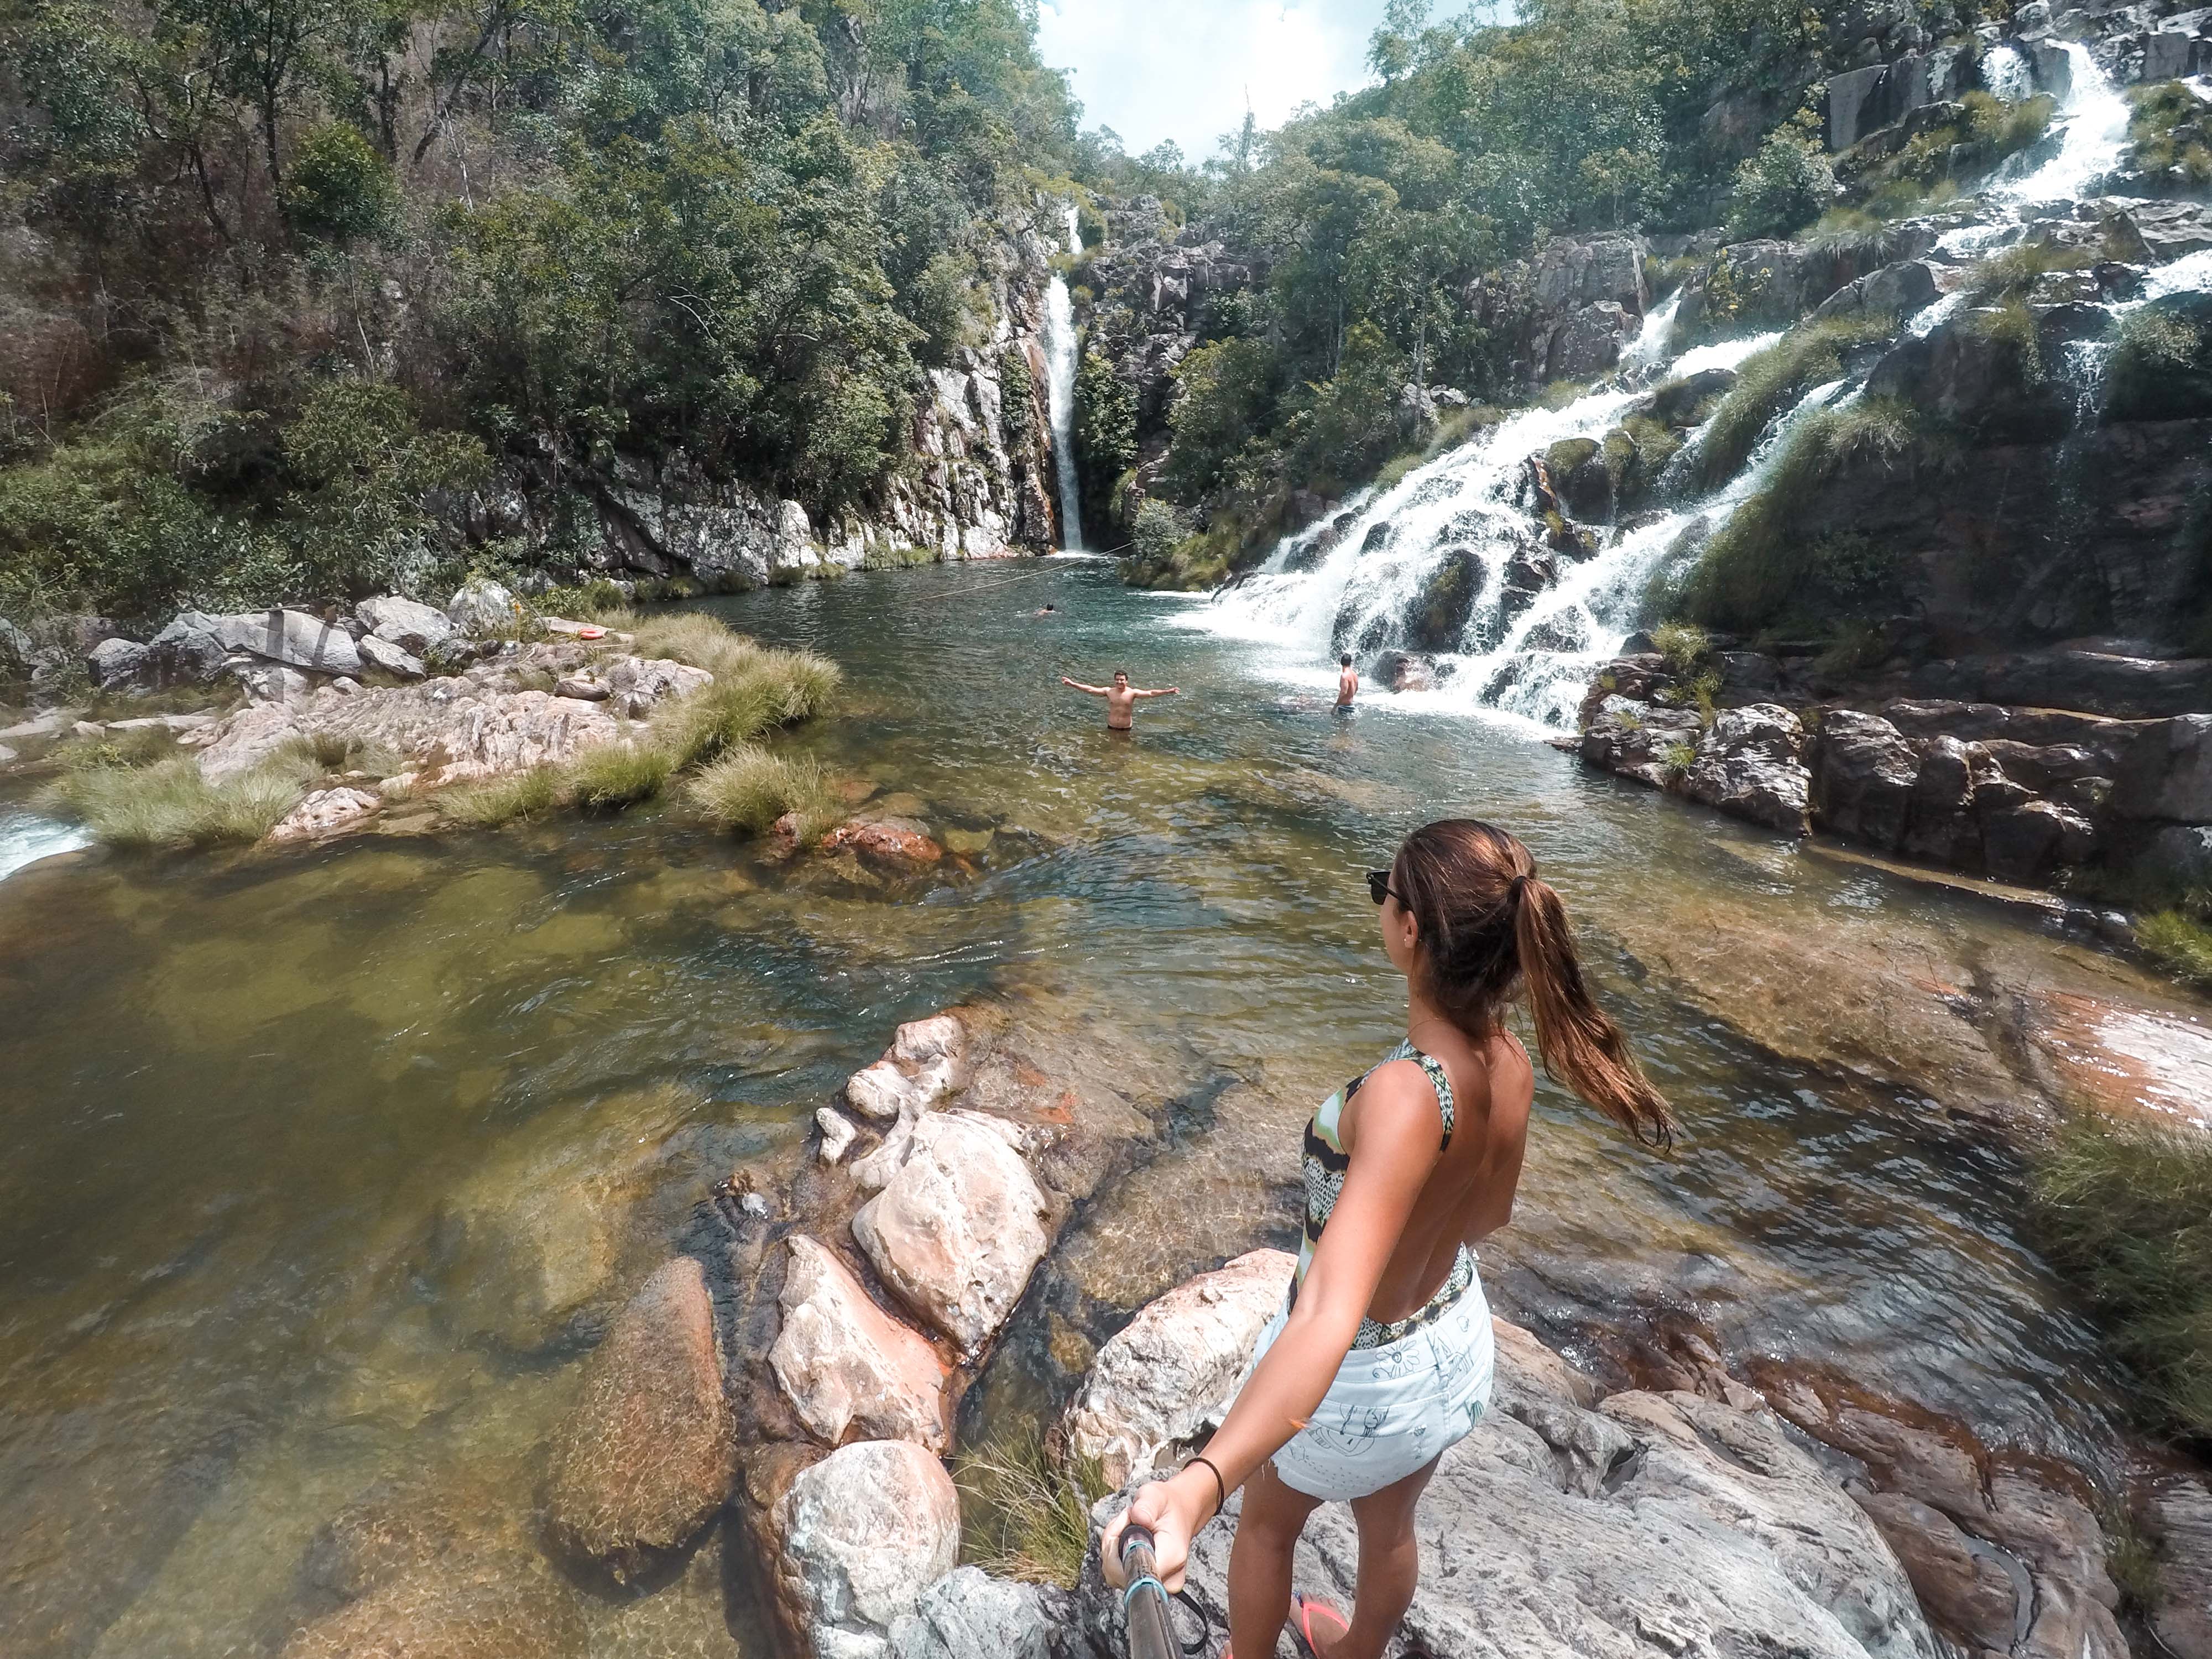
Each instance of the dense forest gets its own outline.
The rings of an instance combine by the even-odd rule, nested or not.
[[[1878,0],[1826,9],[1790,0],[1529,0],[1512,22],[1431,16],[1427,0],[1394,0],[1370,44],[1371,83],[1269,132],[1248,123],[1200,160],[1164,146],[1133,158],[1109,131],[1083,131],[1063,76],[1039,61],[1030,0],[159,0],[143,7],[4,0],[5,193],[0,205],[0,617],[88,611],[143,620],[183,602],[216,607],[443,584],[470,568],[574,580],[599,557],[586,524],[514,536],[456,508],[520,459],[556,481],[605,475],[616,457],[669,453],[823,513],[866,514],[913,453],[927,374],[993,338],[995,299],[1060,200],[1080,202],[1087,256],[1068,272],[1091,336],[1076,386],[1078,450],[1093,541],[1215,575],[1266,544],[1293,491],[1335,495],[1438,437],[1404,407],[1407,387],[1453,386],[1474,403],[1510,404],[1540,391],[1511,359],[1533,253],[1553,236],[1607,229],[1862,235],[1945,186],[1939,141],[2014,149],[2039,134],[2051,102],[1969,104],[1972,131],[1930,134],[1842,207],[1819,115],[1825,76],[1970,28],[1952,0]],[[1229,248],[1244,275],[1210,290],[1159,397],[1110,349],[1101,250],[1142,234]]]
[[[999,214],[1033,194],[1037,167],[1069,153],[1077,112],[1032,49],[1033,15],[1015,0],[830,0],[775,9],[750,0],[155,0],[148,7],[10,0],[4,27],[5,194],[0,197],[0,614],[28,618],[76,606],[142,617],[185,600],[216,605],[355,592],[560,550],[474,546],[445,531],[435,503],[482,482],[501,454],[532,454],[568,468],[679,441],[699,460],[823,507],[863,498],[898,461],[917,380],[979,330]]]

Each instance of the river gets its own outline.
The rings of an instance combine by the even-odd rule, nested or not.
[[[1340,720],[1228,635],[1188,625],[1196,600],[1127,591],[1099,562],[932,567],[709,602],[738,628],[833,655],[849,673],[845,711],[798,739],[925,817],[972,868],[881,890],[775,864],[666,810],[441,838],[362,837],[305,854],[141,860],[83,852],[0,881],[0,1648],[21,1659],[270,1653],[319,1604],[303,1561],[319,1526],[375,1484],[465,1467],[486,1498],[527,1513],[536,1443],[570,1398],[590,1321],[517,1334],[544,1274],[600,1272],[630,1285],[679,1238],[689,1208],[716,1179],[795,1141],[846,1075],[878,1054],[896,1022],[980,994],[1020,995],[1030,1019],[1084,1022],[1097,1008],[1194,1073],[1243,1082],[1272,1132],[1391,1040],[1399,1005],[1360,875],[1425,818],[1476,812],[1518,830],[1590,932],[1592,975],[1686,1121],[1673,1158],[1643,1154],[1547,1085],[1519,1218],[1486,1258],[1502,1303],[1570,1331],[1618,1310],[1694,1322],[1729,1354],[1825,1365],[2006,1443],[2099,1465],[2111,1447],[2122,1386],[2052,1276],[2021,1238],[2014,1161],[1995,1145],[1936,1124],[1923,1101],[1784,1063],[1651,973],[1610,924],[1738,902],[1794,929],[1906,924],[2096,969],[1993,909],[1831,860],[1575,764],[1516,727],[1389,697]],[[704,1556],[672,1589],[636,1605],[584,1596],[593,1656],[758,1650]],[[1183,1270],[1283,1234],[1273,1200],[1239,1222],[1161,1211],[1139,1218]],[[1101,684],[1116,668],[1181,695],[1141,704],[1134,739],[1108,736],[1098,702],[1059,686],[1061,672]],[[484,1242],[528,1237],[558,1225],[552,1266],[496,1259]],[[604,1224],[582,1244],[549,1194],[581,1192]]]

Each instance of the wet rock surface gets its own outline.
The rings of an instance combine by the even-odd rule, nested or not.
[[[783,1322],[769,1360],[779,1384],[811,1433],[834,1447],[854,1431],[862,1438],[911,1440],[933,1452],[944,1453],[949,1443],[945,1387],[947,1368],[927,1340],[878,1308],[848,1268],[828,1248],[802,1235],[789,1240],[791,1257],[780,1299]]]
[[[626,1306],[586,1365],[581,1397],[559,1430],[549,1456],[545,1494],[549,1540],[564,1558],[602,1571],[617,1583],[635,1583],[659,1569],[715,1515],[729,1494],[736,1474],[734,1425],[725,1407],[713,1310],[701,1265],[679,1257],[662,1267]]]

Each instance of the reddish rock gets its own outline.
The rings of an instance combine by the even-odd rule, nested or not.
[[[711,1304],[700,1264],[685,1256],[665,1264],[628,1304],[588,1363],[582,1395],[556,1433],[545,1492],[549,1539],[563,1555],[599,1566],[618,1583],[635,1582],[690,1540],[722,1506],[737,1473],[734,1423],[724,1401]]]
[[[864,822],[848,822],[830,831],[821,844],[825,850],[849,849],[873,862],[908,866],[926,866],[936,864],[945,857],[945,849],[927,834],[921,826],[909,820],[884,819]]]

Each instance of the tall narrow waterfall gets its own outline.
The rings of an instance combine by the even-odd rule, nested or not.
[[[1047,338],[1049,416],[1062,523],[1062,545],[1067,550],[1080,550],[1084,545],[1078,480],[1073,447],[1073,395],[1077,363],[1077,340],[1072,300],[1066,280],[1055,274],[1048,290]],[[1076,208],[1072,203],[1065,209],[1068,247],[1071,255],[1080,256],[1082,248]]]

